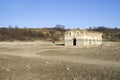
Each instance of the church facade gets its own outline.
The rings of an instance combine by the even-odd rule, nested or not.
[[[64,38],[65,40],[65,46],[97,46],[102,44],[102,36],[103,34],[99,32],[92,31],[82,30],[68,30],[70,31],[66,31],[65,34]]]

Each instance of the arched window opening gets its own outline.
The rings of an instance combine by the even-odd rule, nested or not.
[[[67,35],[70,35],[71,37],[71,32]]]
[[[77,32],[78,37],[79,36],[79,32]]]

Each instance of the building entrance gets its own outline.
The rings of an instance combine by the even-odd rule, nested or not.
[[[76,46],[76,38],[74,38],[73,41],[73,46]]]

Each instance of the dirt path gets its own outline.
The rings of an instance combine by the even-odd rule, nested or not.
[[[50,60],[63,61],[75,63],[81,64],[85,64],[98,65],[112,67],[120,68],[120,62],[107,61],[103,60],[95,59],[89,59],[81,57],[67,56],[54,56],[42,55],[38,55],[34,53],[31,53],[32,52],[27,51],[27,52],[18,52],[20,53],[12,52],[13,53],[0,52],[0,54],[9,55],[16,56],[27,57],[40,58],[38,59]],[[41,50],[44,51],[46,50]],[[28,52],[30,53],[28,54]]]

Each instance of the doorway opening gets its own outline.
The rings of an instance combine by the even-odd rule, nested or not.
[[[73,41],[73,46],[76,46],[76,38],[74,38]]]

